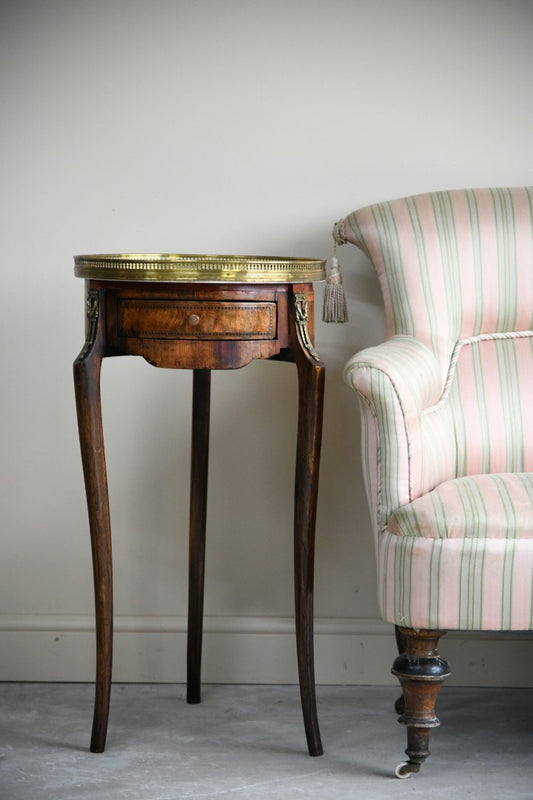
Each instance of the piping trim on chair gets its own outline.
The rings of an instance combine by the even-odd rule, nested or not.
[[[533,331],[528,330],[526,331],[515,331],[486,334],[481,334],[463,339],[459,340],[456,344],[453,350],[447,375],[441,396],[435,405],[422,410],[422,415],[429,414],[437,411],[447,400],[451,386],[453,382],[460,353],[464,346],[473,344],[485,341],[524,338],[533,337]]]

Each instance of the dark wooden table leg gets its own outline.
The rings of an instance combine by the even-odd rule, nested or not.
[[[187,703],[199,703],[201,698],[201,670],[204,588],[208,466],[211,371],[206,369],[194,369],[193,374],[193,408],[191,460],[190,523],[189,568],[188,644],[187,649]]]
[[[90,750],[96,753],[104,752],[107,731],[112,673],[113,615],[111,534],[107,480],[101,411],[100,376],[103,346],[103,326],[98,326],[100,297],[98,292],[89,291],[87,303],[87,335],[85,344],[74,364],[74,380],[81,451],[87,499],[92,551],[95,601],[96,639],[96,657],[97,663],[94,714]]]
[[[301,699],[309,755],[320,756],[323,752],[317,716],[314,669],[313,619],[314,548],[323,408],[325,369],[312,345],[307,328],[308,308],[305,296],[297,293],[294,297],[295,326],[296,338],[292,348],[298,371],[298,431],[295,488],[294,546],[296,636]]]

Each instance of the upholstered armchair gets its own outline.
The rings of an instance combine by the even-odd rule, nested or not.
[[[386,342],[358,353],[345,364],[345,379],[358,395],[362,422],[363,470],[375,535],[380,605],[384,619],[395,624],[400,654],[392,667],[404,691],[396,706],[407,729],[407,760],[395,769],[399,778],[418,771],[428,754],[429,731],[440,723],[435,715],[435,698],[450,669],[438,652],[438,640],[446,630],[485,631],[532,630],[533,617],[533,187],[428,193],[362,208],[336,224],[334,234],[339,243],[351,242],[363,250],[373,263],[381,283],[387,323]]]

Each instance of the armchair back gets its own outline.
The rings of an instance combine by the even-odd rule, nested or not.
[[[365,207],[344,219],[344,238],[368,253],[381,282],[387,323],[387,343],[366,349],[347,362],[344,378],[357,390],[362,404],[366,482],[377,529],[384,527],[391,513],[449,479],[485,473],[533,472],[533,187],[429,193]]]

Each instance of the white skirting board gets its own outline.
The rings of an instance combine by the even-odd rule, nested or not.
[[[95,669],[94,618],[87,616],[54,616],[0,615],[0,681],[53,681],[66,682],[93,681]],[[289,618],[210,617],[205,619],[202,680],[207,683],[241,683],[276,684],[297,683],[296,653],[293,620]],[[396,653],[393,627],[380,620],[355,619],[315,619],[315,663],[317,684],[348,685],[394,685],[396,681],[389,672]],[[184,682],[186,678],[186,619],[182,617],[139,617],[115,616],[113,680],[119,682]],[[465,686],[532,686],[533,679],[530,665],[533,659],[533,634],[461,633],[448,633],[441,641],[441,654],[449,660],[452,671],[449,683]]]

